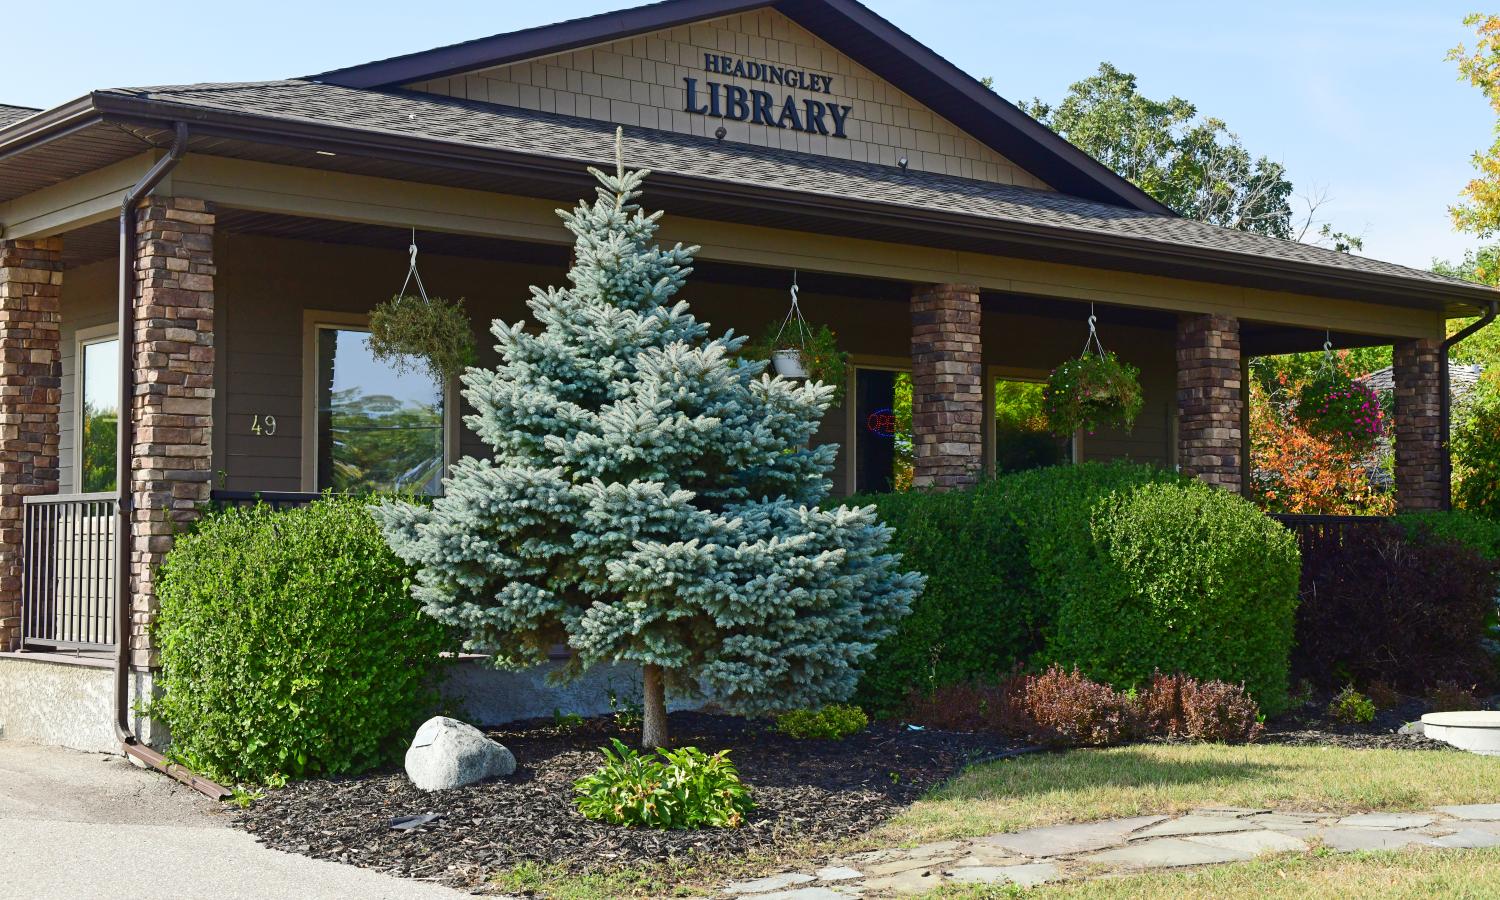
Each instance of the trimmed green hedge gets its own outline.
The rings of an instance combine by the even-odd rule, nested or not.
[[[913,689],[929,691],[937,686],[995,678],[1019,664],[1031,663],[1045,645],[1055,622],[1056,605],[1050,569],[1034,564],[1056,553],[1057,545],[1071,533],[1086,533],[1089,509],[1096,500],[1116,490],[1156,481],[1180,481],[1179,476],[1147,466],[1111,463],[1088,463],[1027,471],[991,480],[965,491],[861,495],[841,503],[876,505],[882,519],[896,531],[891,549],[902,552],[904,564],[929,576],[927,585],[896,634],[879,645],[856,694],[859,704],[880,715],[898,712]]]
[[[1469,510],[1429,511],[1406,513],[1397,516],[1396,522],[1409,537],[1418,538],[1426,536],[1455,541],[1465,545],[1487,558],[1500,561],[1500,519],[1491,518]]]
[[[900,710],[909,692],[969,681],[994,681],[1016,666],[1077,665],[1087,674],[1125,688],[1146,680],[1154,669],[1246,684],[1263,708],[1272,713],[1284,707],[1299,567],[1293,536],[1245,500],[1160,468],[1128,463],[1087,463],[1039,469],[1005,476],[961,492],[862,496],[846,502],[873,503],[895,531],[894,545],[907,565],[929,576],[926,589],[896,633],[879,646],[857,693],[861,705],[885,715]]]
[[[192,768],[220,778],[259,782],[314,775],[358,772],[397,758],[417,720],[436,700],[432,677],[447,634],[410,596],[411,570],[389,550],[364,500],[334,498],[279,512],[262,505],[211,513],[190,533],[179,536],[159,571],[156,586],[161,605],[153,632],[162,665],[157,685],[163,692],[150,711],[172,730],[172,755]]]
[[[1285,709],[1301,562],[1294,535],[1244,499],[1198,482],[1180,484],[1150,484],[1105,498],[1091,512],[1091,541],[1079,543],[1052,560],[1058,583],[1058,624],[1045,653],[1049,661],[1076,666],[1096,678],[1122,687],[1143,683],[1156,671],[1187,673],[1198,679],[1243,684],[1267,714]]]

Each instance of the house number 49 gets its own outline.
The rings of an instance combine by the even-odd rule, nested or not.
[[[253,416],[251,428],[252,434],[269,436],[276,434],[277,424],[276,416],[268,415],[262,416],[258,414]]]

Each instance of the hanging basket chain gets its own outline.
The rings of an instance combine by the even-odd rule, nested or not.
[[[426,303],[430,303],[430,301],[421,278],[417,265],[418,248],[415,235],[415,228],[411,229],[411,241],[409,247],[409,269],[402,287],[396,296],[405,296],[409,285],[415,280],[421,299]]]
[[[783,335],[789,325],[795,324],[797,331],[798,349],[805,349],[809,329],[802,314],[798,298],[799,287],[797,281],[797,273],[794,269],[792,285],[790,289],[791,305],[776,335],[774,342],[779,347]]]
[[[1089,332],[1081,355],[1086,356],[1092,348],[1101,358],[1107,356],[1098,336],[1097,327],[1098,318],[1096,314],[1094,304],[1090,303],[1090,314],[1087,321]]]

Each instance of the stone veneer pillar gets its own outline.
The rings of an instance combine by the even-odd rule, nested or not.
[[[1178,416],[1178,461],[1181,471],[1208,483],[1238,493],[1244,487],[1242,466],[1244,438],[1243,423],[1244,401],[1239,320],[1232,317],[1213,315],[1192,315],[1179,318],[1176,347]]]
[[[214,214],[203,201],[172,197],[150,199],[138,212],[134,352],[135,386],[131,489],[133,494],[131,564],[133,665],[144,667],[155,663],[148,630],[157,608],[154,586],[155,571],[171,547],[174,534],[193,522],[210,495],[214,349]]]
[[[983,394],[980,296],[977,288],[965,285],[943,284],[916,288],[912,297],[912,404],[915,453],[914,486],[944,489],[974,484],[983,468]]]
[[[1394,345],[1393,358],[1396,501],[1401,510],[1441,509],[1446,499],[1441,428],[1440,340],[1433,338],[1401,341]]]
[[[17,649],[21,634],[21,605],[23,497],[58,492],[58,464],[60,385],[60,311],[62,272],[60,238],[31,240],[0,240],[0,651]]]

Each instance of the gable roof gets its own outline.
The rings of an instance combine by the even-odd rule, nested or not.
[[[766,7],[783,14],[986,145],[1060,191],[1088,199],[1166,215],[1175,213],[1041,124],[924,45],[855,0],[662,0],[662,2],[474,40],[310,76],[311,80],[344,87],[368,89],[389,88],[540,57]]]

